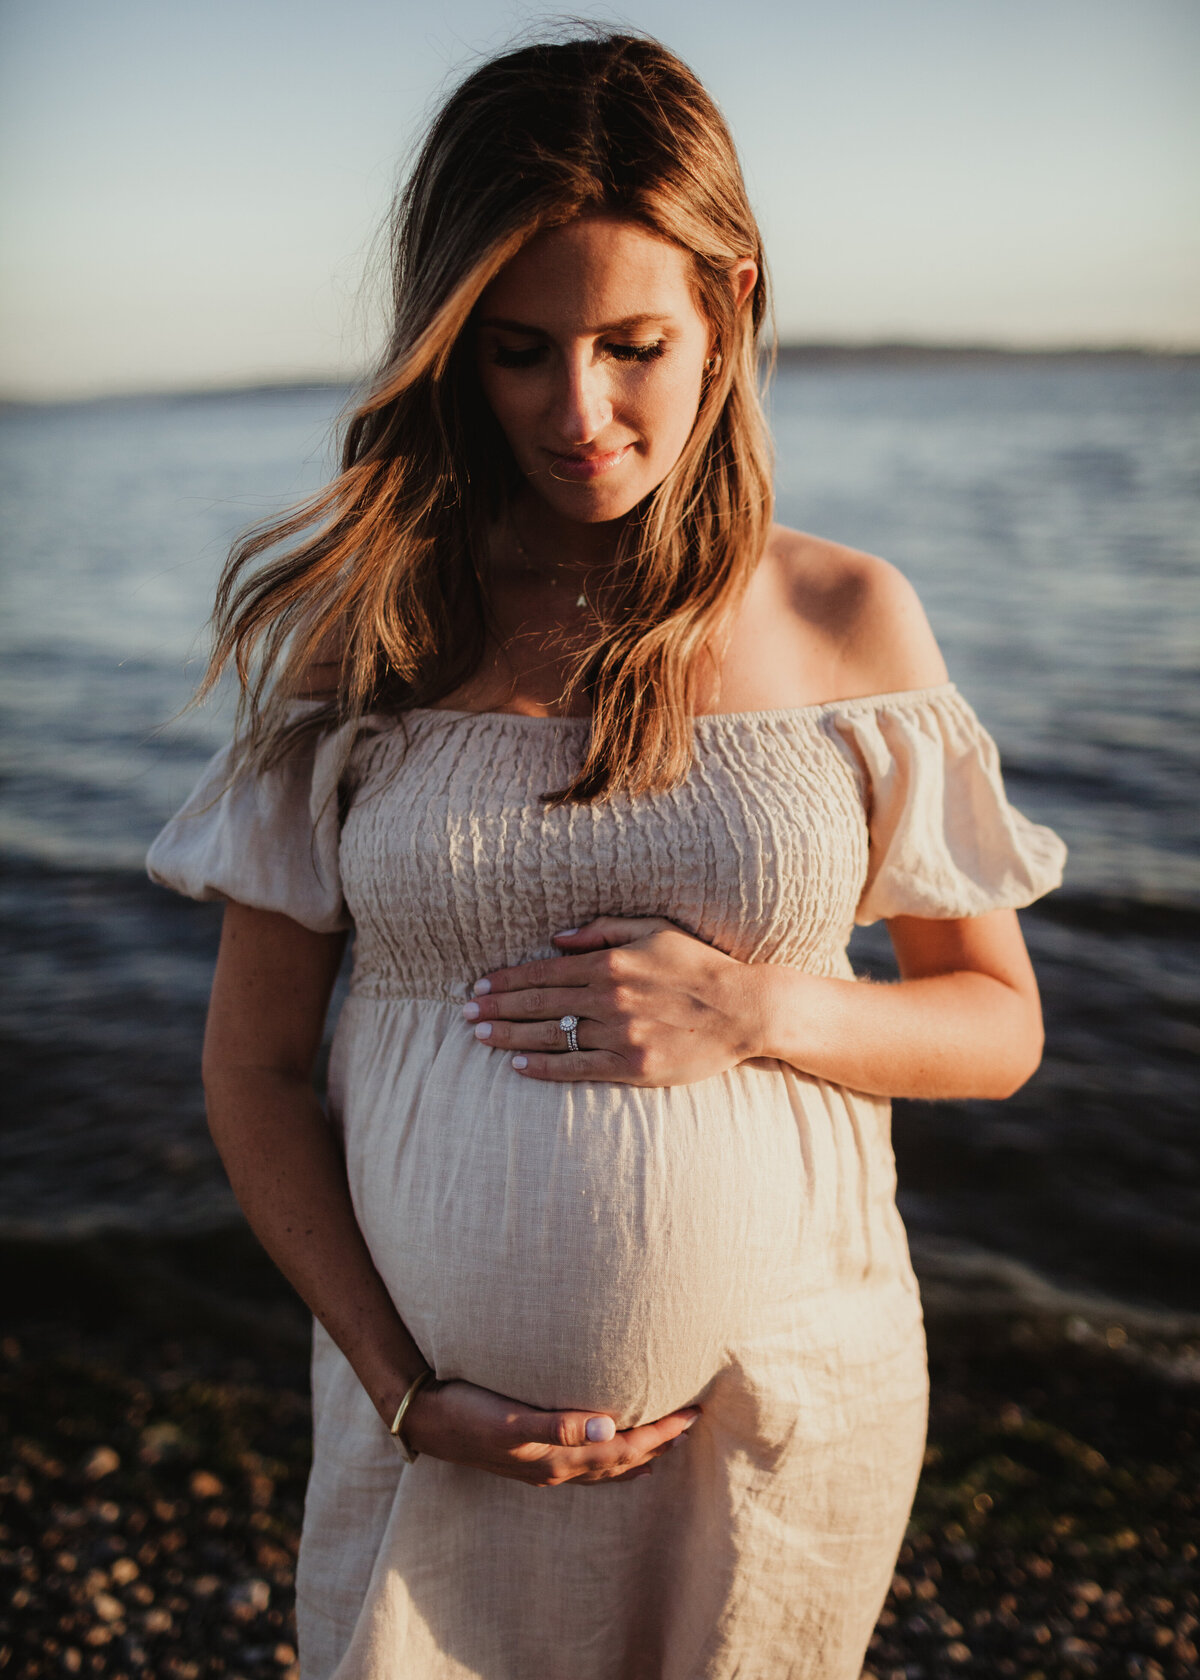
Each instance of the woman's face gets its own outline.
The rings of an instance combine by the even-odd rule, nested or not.
[[[695,420],[713,335],[694,298],[691,255],[633,222],[607,217],[584,218],[535,236],[484,291],[477,312],[477,361],[483,392],[531,488],[558,514],[578,522],[598,523],[622,518],[659,485],[679,457]]]

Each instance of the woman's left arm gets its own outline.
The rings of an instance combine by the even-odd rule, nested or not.
[[[512,1066],[527,1077],[551,1080],[603,1080],[647,1086],[672,1086],[710,1077],[748,1059],[774,1058],[821,1079],[870,1094],[930,1099],[1003,1098],[1027,1081],[1041,1060],[1042,1024],[1037,987],[1014,910],[1002,910],[972,918],[935,920],[901,917],[888,922],[902,977],[892,984],[822,978],[786,966],[737,962],[661,919],[605,918],[555,940],[565,955],[484,976],[464,1013],[488,1047],[516,1052]],[[577,1015],[579,1052],[568,1052],[559,1018]]]
[[[775,969],[763,985],[767,1053],[819,1077],[868,1093],[923,1099],[1005,1098],[1025,1083],[1039,1065],[1044,1041],[1038,990],[1015,910],[1000,910],[976,917],[942,921],[902,917],[888,923],[902,978],[895,983],[811,979],[790,969]]]

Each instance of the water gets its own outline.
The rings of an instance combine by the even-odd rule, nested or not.
[[[1045,996],[1049,1041],[1043,1070],[1009,1104],[896,1105],[901,1202],[922,1271],[931,1284],[1044,1295],[1048,1286],[1200,1311],[1200,1135],[1194,1089],[1200,983],[1200,864],[1195,843],[1199,731],[1200,362],[1101,358],[785,364],[773,392],[782,520],[892,557],[917,584],[956,679],[999,740],[1014,801],[1064,834],[1072,852],[1066,889],[1023,917]],[[6,978],[0,1045],[9,1116],[0,1138],[0,1238],[21,1240],[122,1229],[153,1233],[220,1232],[237,1216],[204,1129],[197,1075],[199,1036],[219,913],[151,888],[140,872],[145,846],[229,728],[228,706],[171,720],[199,675],[205,619],[227,544],[236,531],[320,484],[330,468],[329,426],[347,393],[317,388],[0,412],[0,514],[6,535],[0,625],[0,918]],[[854,947],[861,965],[886,972],[887,940],[868,932]]]

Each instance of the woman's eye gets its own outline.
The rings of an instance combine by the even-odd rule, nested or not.
[[[496,345],[493,354],[494,365],[504,368],[528,368],[536,365],[544,354],[544,346],[535,346],[518,349],[510,346]]]
[[[497,344],[492,351],[492,359],[495,365],[508,369],[525,369],[535,367],[543,362],[547,353],[546,345],[518,347]],[[649,363],[661,357],[665,350],[664,341],[659,340],[644,344],[632,344],[615,342],[604,345],[604,352],[615,360],[623,362]]]
[[[615,343],[607,346],[608,351],[616,360],[649,363],[664,355],[665,345],[661,339],[648,344],[636,345]]]

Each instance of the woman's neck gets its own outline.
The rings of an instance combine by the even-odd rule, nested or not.
[[[624,528],[624,521],[590,524],[565,518],[537,497],[527,493],[512,504],[508,522],[517,554],[532,570],[591,578],[598,584],[613,571],[618,547]]]

